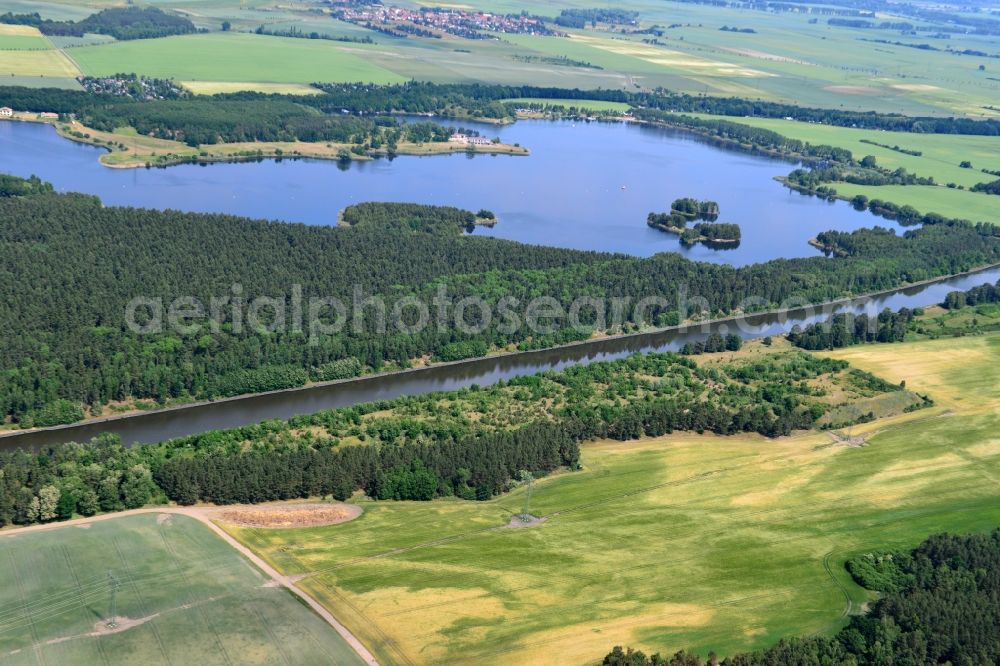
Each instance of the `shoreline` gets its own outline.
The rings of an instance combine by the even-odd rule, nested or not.
[[[482,356],[367,374],[341,379],[308,383],[300,386],[212,399],[205,399],[167,407],[120,414],[89,418],[71,423],[39,428],[0,431],[0,442],[43,432],[58,432],[75,428],[116,422],[152,415],[173,413],[185,410],[282,394],[286,395],[356,382],[362,382],[414,374],[432,369],[466,365],[491,359],[516,357],[546,351],[569,349],[614,340],[623,340],[672,332],[683,332],[693,328],[723,324],[736,321],[746,316],[777,316],[804,309],[799,306],[792,308],[782,308],[749,313],[734,314],[719,318],[688,322],[674,326],[652,328],[626,333],[608,334],[541,349],[508,351],[502,351]],[[995,263],[960,272],[899,285],[888,289],[845,297],[812,305],[816,308],[827,308],[901,292],[916,287],[931,285],[952,279],[974,275],[1000,267],[1000,263]]]
[[[31,112],[16,112],[14,116],[0,119],[6,121],[31,123],[51,126],[62,139],[105,150],[97,159],[102,166],[113,169],[164,168],[186,164],[236,163],[288,159],[311,159],[344,163],[402,156],[426,157],[459,153],[489,155],[530,156],[530,150],[522,146],[503,144],[476,145],[453,142],[402,143],[392,152],[387,148],[369,149],[363,156],[350,151],[352,145],[323,142],[253,142],[204,144],[194,147],[171,140],[140,135],[118,134],[96,130],[73,121],[41,118]],[[112,146],[134,142],[126,149],[116,149]],[[147,151],[141,151],[137,145],[147,141]],[[345,160],[340,151],[347,151],[351,159]]]

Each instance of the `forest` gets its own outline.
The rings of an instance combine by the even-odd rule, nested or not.
[[[103,436],[87,444],[66,444],[35,452],[19,450],[0,453],[0,525],[42,522],[171,500],[184,504],[206,501],[222,504],[332,495],[343,500],[359,489],[376,499],[431,499],[440,495],[483,500],[506,490],[522,469],[539,475],[576,465],[581,441],[603,437],[621,441],[682,431],[730,433],[751,431],[774,437],[814,426],[832,407],[822,386],[837,386],[842,399],[859,400],[902,389],[848,367],[846,363],[793,351],[755,359],[731,360],[702,366],[678,354],[647,354],[517,378],[491,386],[369,403],[223,431],[213,431],[153,444],[125,449],[114,436]],[[739,339],[720,340],[719,344],[738,349]],[[911,395],[914,406],[923,401]]]
[[[468,215],[431,207],[421,218],[401,217],[390,226],[358,219],[354,227],[336,228],[258,221],[230,216],[101,206],[95,196],[45,193],[0,197],[0,250],[7,259],[0,274],[0,317],[11,324],[0,330],[0,413],[16,426],[30,427],[60,399],[84,405],[92,415],[125,400],[150,400],[160,404],[287,387],[356,371],[365,372],[404,367],[425,354],[449,361],[512,345],[527,349],[589,337],[595,328],[616,332],[635,330],[638,325],[675,325],[691,317],[721,316],[742,307],[755,312],[775,308],[791,296],[819,303],[1000,262],[1000,241],[985,229],[970,224],[934,225],[898,234],[879,228],[821,234],[838,256],[773,261],[739,268],[697,263],[670,252],[642,258],[528,245],[461,233],[458,226]],[[350,326],[315,336],[291,325],[262,334],[249,326],[235,332],[232,319],[257,297],[269,297],[288,310],[297,296],[302,300],[335,298],[351,306]],[[218,326],[136,333],[127,326],[126,307],[137,295],[157,299],[165,310],[178,297],[191,297],[205,304],[218,297],[229,303]],[[446,325],[410,330],[391,321],[390,312],[369,301],[376,296],[391,304],[408,298],[437,313],[436,297],[444,289],[451,304],[472,296],[511,316],[484,321],[476,308],[464,310],[462,328],[449,318]],[[583,308],[576,323],[565,316],[577,298],[627,299],[619,321],[600,308]],[[549,295],[558,307],[543,331],[524,326],[531,301]],[[648,307],[639,307],[646,296],[660,299]],[[434,215],[445,216],[441,224],[427,222]],[[700,305],[681,311],[682,300]]]
[[[194,24],[188,19],[182,16],[165,12],[156,7],[127,6],[104,9],[79,21],[56,21],[48,19],[42,19],[38,13],[24,14],[16,14],[8,13],[0,16],[0,23],[28,25],[37,27],[43,34],[53,36],[70,36],[81,37],[88,33],[102,34],[111,36],[118,40],[145,39],[192,33],[196,31]]]
[[[730,656],[720,662],[712,652],[704,662],[698,655],[682,651],[670,657],[615,647],[603,660],[604,666],[726,666],[851,665],[860,666],[949,664],[953,666],[992,664],[1000,662],[1000,528],[989,534],[955,535],[935,534],[909,552],[864,554],[847,562],[848,570],[859,584],[882,594],[863,615],[853,616],[849,624],[832,637],[819,636],[783,639],[770,649]]]
[[[386,117],[362,117],[350,115],[329,115],[292,101],[273,99],[255,101],[195,97],[182,99],[151,101],[133,101],[86,107],[78,112],[78,117],[86,126],[109,132],[121,126],[131,126],[141,134],[181,141],[193,146],[227,142],[282,141],[334,142],[361,145],[366,143],[377,149],[384,144],[391,147],[401,141],[446,141],[451,134],[451,130],[430,122],[400,124],[394,119]]]

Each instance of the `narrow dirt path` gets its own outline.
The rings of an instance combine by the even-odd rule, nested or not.
[[[185,515],[199,521],[207,527],[274,581],[301,599],[339,634],[368,666],[379,666],[377,659],[360,641],[324,607],[295,584],[301,576],[284,576],[221,528],[211,520],[209,514],[217,509],[213,507],[149,507],[47,524],[35,525],[0,531],[0,538],[31,532],[85,525],[101,521],[120,518],[132,515],[156,513]]]

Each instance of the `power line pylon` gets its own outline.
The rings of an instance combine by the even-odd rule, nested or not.
[[[113,629],[117,627],[117,593],[121,586],[120,581],[110,569],[108,575],[110,591],[110,615],[106,625],[108,628]]]

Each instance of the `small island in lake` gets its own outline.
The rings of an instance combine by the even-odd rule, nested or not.
[[[669,213],[650,213],[647,217],[648,226],[664,231],[680,235],[682,244],[689,246],[699,242],[715,248],[733,247],[739,244],[741,237],[741,230],[737,224],[725,223],[712,223],[720,214],[719,204],[712,201],[700,201],[690,198],[681,198],[674,201]],[[696,219],[706,220],[706,222],[700,222],[689,228],[687,223]]]

